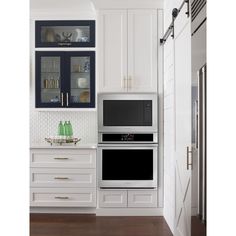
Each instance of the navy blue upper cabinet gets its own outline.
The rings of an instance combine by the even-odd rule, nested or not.
[[[95,108],[95,51],[76,51],[71,52],[67,51],[36,51],[36,84],[35,88],[36,100],[36,108]]]
[[[35,31],[36,29],[35,36],[36,34],[35,43],[36,47],[95,47],[95,20],[77,20],[73,21],[35,21]]]

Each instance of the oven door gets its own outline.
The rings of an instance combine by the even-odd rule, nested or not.
[[[158,148],[156,144],[142,145],[117,145],[102,145],[98,147],[98,172],[99,184],[98,182],[100,188],[157,188],[157,167],[158,163],[157,158],[158,154],[157,149]]]

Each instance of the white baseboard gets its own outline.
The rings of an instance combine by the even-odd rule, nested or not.
[[[31,207],[30,209],[30,213],[52,213],[69,214],[96,214],[96,208],[85,208],[67,207]]]
[[[163,216],[163,208],[100,208],[96,209],[96,215],[99,216]]]
[[[191,210],[191,214],[192,216],[196,216],[197,214],[197,207],[192,207]]]
[[[98,216],[163,216],[163,208],[96,208],[82,208],[62,207],[31,207],[30,209],[30,213],[47,213],[74,214],[95,214]]]

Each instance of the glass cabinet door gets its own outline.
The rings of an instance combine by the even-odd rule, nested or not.
[[[68,54],[70,80],[69,87],[69,93],[67,94],[69,102],[69,107],[94,107],[95,103],[95,52],[72,52]]]
[[[36,47],[95,47],[95,20],[85,21],[81,20],[79,21],[36,21]]]
[[[53,52],[36,52],[36,107],[58,107],[63,106],[63,100],[61,91],[62,87],[62,80],[61,82],[62,74],[62,67],[61,69],[62,62],[62,58],[60,54]]]
[[[37,51],[36,54],[36,108],[55,108],[59,107],[70,108],[91,108],[95,107],[95,51],[79,51],[75,52],[63,51]]]

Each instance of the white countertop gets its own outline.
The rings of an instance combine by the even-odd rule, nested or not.
[[[32,144],[30,147],[30,149],[43,149],[47,148],[54,149],[95,149],[97,148],[97,144],[93,143],[84,144],[82,143],[77,143],[76,145],[72,144],[61,144],[63,145],[55,144],[51,145],[51,144],[45,142],[45,143],[36,144]]]

